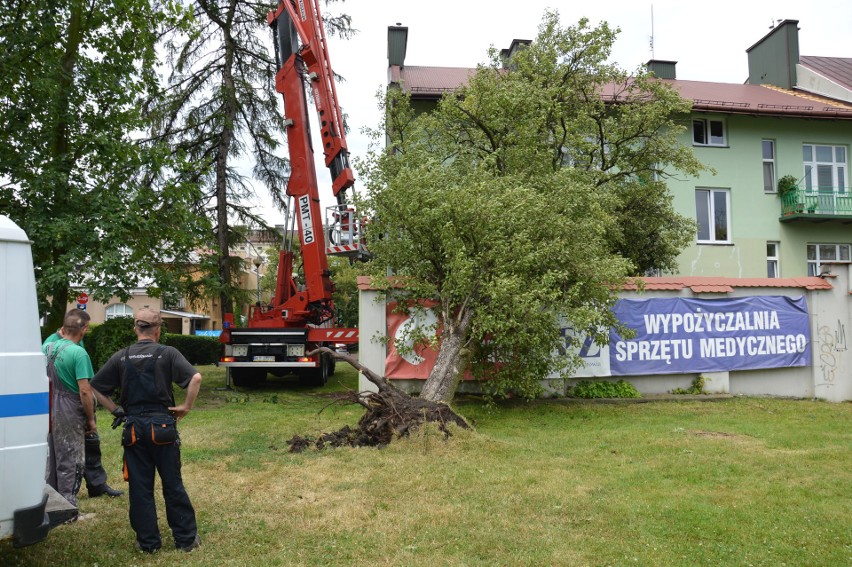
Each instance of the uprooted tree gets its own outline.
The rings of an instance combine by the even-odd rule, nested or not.
[[[361,372],[377,389],[373,392],[360,392],[351,391],[343,395],[341,401],[353,403],[363,406],[365,410],[355,429],[347,425],[337,431],[323,434],[315,439],[296,435],[287,441],[291,452],[300,452],[311,447],[321,449],[327,446],[382,447],[399,437],[403,437],[427,423],[436,424],[439,431],[449,437],[454,426],[464,429],[469,428],[467,422],[452,409],[449,405],[421,398],[412,398],[391,384],[382,376],[365,367],[352,356],[335,352],[328,348],[323,347],[312,353],[322,352],[329,356],[348,363]]]
[[[422,389],[421,398],[431,401],[450,401],[464,372],[470,372],[491,395],[535,396],[542,378],[562,366],[577,365],[578,358],[553,358],[563,325],[591,335],[598,344],[606,343],[610,327],[619,325],[611,311],[619,284],[628,276],[674,267],[677,254],[689,242],[693,223],[675,212],[664,182],[674,171],[693,175],[702,168],[689,149],[676,145],[689,105],[671,87],[640,70],[631,75],[606,62],[617,32],[604,23],[592,30],[585,19],[573,27],[561,27],[557,12],[546,12],[535,41],[506,61],[492,48],[489,64],[479,66],[466,85],[443,97],[434,112],[415,114],[403,89],[391,89],[383,102],[386,119],[376,138],[381,145],[359,164],[367,189],[363,205],[371,219],[369,234],[374,284],[406,311],[435,310],[434,326],[413,328],[397,348],[415,348],[429,342],[438,348],[437,361]],[[396,277],[385,278],[388,268]]]

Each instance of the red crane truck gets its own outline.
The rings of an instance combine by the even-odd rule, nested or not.
[[[285,120],[291,170],[287,190],[291,205],[287,210],[289,222],[285,226],[285,241],[280,252],[275,293],[268,305],[257,304],[250,308],[246,328],[235,327],[233,314],[226,314],[220,341],[225,344],[220,366],[226,367],[235,386],[251,386],[265,379],[268,373],[280,375],[296,372],[305,384],[323,386],[334,369],[334,360],[326,355],[308,355],[319,346],[358,343],[358,329],[334,327],[333,285],[328,266],[328,255],[337,254],[357,258],[366,255],[361,240],[360,224],[354,209],[346,200],[346,190],[354,186],[354,175],[350,166],[341,111],[338,102],[318,0],[284,0],[266,17],[273,34],[277,67],[275,90],[283,95]],[[307,91],[309,87],[317,115],[325,163],[331,173],[332,191],[337,203],[326,211],[327,222],[323,223],[310,129]],[[298,285],[293,276],[293,235],[298,235],[304,275],[304,285]]]

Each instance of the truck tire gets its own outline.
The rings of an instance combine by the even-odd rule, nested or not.
[[[238,387],[256,387],[265,380],[267,373],[265,369],[245,368],[231,368],[231,375],[234,385]]]
[[[323,387],[327,382],[329,374],[329,358],[324,354],[320,354],[320,363],[318,367],[309,369],[302,370],[299,374],[300,381],[303,385],[311,387]]]

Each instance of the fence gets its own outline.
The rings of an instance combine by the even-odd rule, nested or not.
[[[678,277],[644,278],[645,291],[627,287],[620,294],[618,317],[636,328],[655,317],[666,317],[664,310],[681,322],[701,312],[707,322],[707,305],[728,318],[707,332],[694,328],[647,328],[630,342],[611,335],[610,345],[600,348],[585,343],[580,336],[566,343],[566,348],[578,349],[587,364],[570,375],[549,376],[543,383],[546,394],[560,396],[579,379],[606,380],[626,379],[644,394],[663,394],[677,388],[687,389],[699,374],[705,378],[705,392],[821,399],[838,402],[852,399],[852,355],[849,350],[852,321],[852,264],[833,264],[829,273],[819,277],[795,278],[758,278]],[[381,338],[400,326],[377,291],[370,288],[368,279],[360,279],[360,357],[363,364],[408,391],[418,391],[429,371],[430,356],[401,359]],[[667,349],[668,357],[689,347],[689,357],[681,356],[676,365],[664,364],[652,349]],[[651,319],[637,317],[636,308],[654,311]],[[363,376],[358,386],[363,390],[375,389]],[[461,382],[460,391],[477,388],[475,383]]]

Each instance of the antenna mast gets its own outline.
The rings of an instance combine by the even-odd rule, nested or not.
[[[651,4],[651,34],[650,38],[651,60],[655,59],[654,44],[654,21],[653,4]]]

